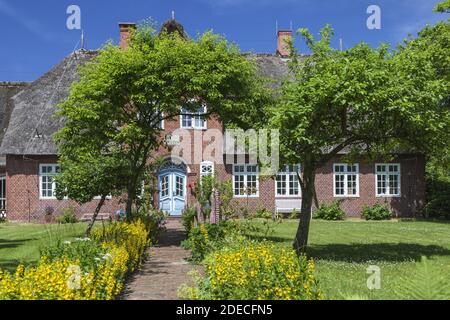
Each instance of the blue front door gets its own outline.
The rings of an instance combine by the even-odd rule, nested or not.
[[[159,204],[160,210],[164,211],[172,216],[181,216],[181,215],[185,208],[186,202],[186,175],[181,173],[175,172],[166,172],[159,175],[159,188],[160,192],[159,197]]]

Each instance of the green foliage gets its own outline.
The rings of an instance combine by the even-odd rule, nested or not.
[[[392,218],[393,214],[389,208],[386,205],[376,204],[372,206],[364,206],[362,212],[362,217],[366,219],[367,220],[389,220]]]
[[[71,206],[64,209],[62,215],[57,218],[58,223],[65,224],[73,224],[78,222],[77,216],[76,215],[76,211],[74,207]]]
[[[434,9],[435,12],[448,13],[450,13],[450,0],[445,0],[439,3],[438,3]]]
[[[448,300],[450,296],[450,270],[447,268],[440,268],[434,267],[426,257],[422,257],[421,261],[412,272],[399,278],[399,288],[394,291],[396,298],[403,300]]]
[[[259,243],[245,242],[237,246],[220,249],[212,253],[206,260],[206,274],[204,278],[196,277],[194,288],[185,287],[181,290],[181,294],[184,298],[191,299],[218,300],[314,300],[323,298],[314,274],[315,265],[312,260],[308,261],[305,257],[298,258],[293,250],[266,242]]]
[[[295,209],[293,209],[289,217],[289,219],[298,219],[299,217],[299,212]]]
[[[261,219],[262,219],[262,224],[263,228],[262,232],[265,240],[269,235],[273,234],[275,229],[276,225],[282,223],[282,219],[278,217],[272,212],[266,209],[259,209],[256,214],[256,218]],[[251,220],[247,220],[248,223]]]
[[[308,213],[313,203],[315,172],[345,148],[349,150],[349,162],[357,156],[366,156],[370,158],[388,158],[398,150],[412,150],[430,155],[444,152],[448,153],[450,140],[449,76],[450,60],[450,23],[440,23],[435,26],[425,28],[416,39],[410,38],[395,50],[391,50],[386,44],[374,49],[366,43],[360,43],[345,51],[334,49],[329,45],[334,33],[329,25],[320,31],[320,39],[316,40],[308,30],[301,28],[298,32],[312,52],[310,56],[305,57],[298,54],[293,44],[290,68],[293,80],[282,83],[280,102],[271,109],[269,127],[280,131],[280,164],[302,163],[303,176],[303,202],[309,206],[303,209]],[[307,244],[307,232],[301,232],[294,243],[302,248]],[[309,220],[309,215],[302,218]]]
[[[340,201],[334,201],[331,205],[322,204],[318,210],[314,212],[313,218],[316,219],[329,220],[331,221],[342,220],[344,219],[346,214],[345,213],[340,207]]]
[[[197,218],[198,217],[198,213],[196,209],[192,207],[187,207],[183,212],[181,217],[181,221],[184,228],[187,233],[189,234],[194,226]]]
[[[443,218],[450,219],[450,175],[436,173],[434,174],[427,174],[427,200],[425,208],[425,213],[427,217],[436,218]]]
[[[203,176],[195,186],[193,190],[195,196],[197,200],[200,205],[200,212],[203,218],[203,222],[207,222],[211,214],[212,200],[212,196],[215,186],[217,182],[216,178],[213,176]]]
[[[142,206],[139,211],[133,213],[133,217],[132,220],[138,222],[138,221],[142,222],[145,226],[146,230],[148,230],[149,234],[149,238],[152,243],[156,243],[158,238],[160,234],[166,230],[166,223],[168,215],[162,211],[157,209],[147,208],[146,206]]]
[[[229,219],[234,215],[235,211],[231,204],[234,194],[233,186],[231,181],[217,181],[216,188],[218,195],[219,203],[220,201],[219,216],[220,220],[225,219]]]
[[[232,221],[223,221],[216,224],[201,224],[190,231],[188,239],[181,244],[184,248],[192,251],[192,261],[197,262],[203,261],[207,254],[222,247],[226,244],[232,243],[236,241],[239,242],[246,238],[243,235],[244,232],[240,224]]]
[[[63,242],[59,241],[56,245],[44,247],[40,251],[40,255],[47,257],[50,261],[54,261],[63,257],[67,257],[70,261],[75,261],[79,260],[82,267],[85,271],[96,269],[102,258],[107,253],[105,249],[101,248],[99,243],[88,238],[79,238],[74,241],[67,241]]]
[[[55,141],[58,146],[62,172],[57,178],[59,199],[65,196],[84,204],[99,196],[127,194],[127,216],[131,215],[132,205],[136,200],[150,162],[151,155],[162,145],[160,124],[162,120],[175,118],[180,115],[182,106],[191,111],[197,110],[200,101],[208,106],[208,111],[221,119],[224,124],[243,123],[245,118],[250,116],[246,111],[251,109],[253,119],[257,119],[269,96],[263,80],[257,74],[256,64],[244,58],[236,47],[230,44],[222,37],[209,32],[195,38],[185,39],[176,34],[156,33],[152,24],[144,23],[132,34],[129,49],[123,50],[109,43],[104,46],[93,60],[81,68],[79,81],[72,85],[69,96],[59,107],[58,116],[64,119],[65,126],[55,135]]]

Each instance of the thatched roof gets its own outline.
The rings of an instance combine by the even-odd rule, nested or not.
[[[170,19],[163,24],[160,31],[161,33],[165,33],[172,34],[176,32],[177,33],[184,39],[189,39],[189,35],[185,32],[184,26],[174,19]]]
[[[59,130],[63,124],[62,119],[57,119],[53,116],[56,110],[56,106],[68,96],[69,90],[72,83],[78,79],[77,68],[97,54],[94,52],[80,50],[70,55],[43,76],[32,83],[12,98],[11,102],[14,106],[9,123],[0,148],[0,154],[54,155],[57,151],[52,139],[53,134]]]
[[[42,77],[32,83],[25,89],[10,100],[14,107],[9,125],[0,148],[0,154],[27,155],[57,155],[57,150],[52,137],[63,125],[63,120],[54,117],[58,104],[67,98],[71,84],[79,79],[77,69],[98,54],[98,52],[82,50],[71,54]],[[264,54],[245,54],[247,59],[256,61],[262,74],[274,80],[274,86],[278,86],[283,78],[288,74],[287,62],[276,55]]]
[[[21,82],[19,83],[15,82],[0,82],[0,145],[8,127],[13,109],[14,108],[13,97],[26,87],[29,84]],[[0,155],[0,166],[4,166],[6,163],[6,159],[4,155]]]

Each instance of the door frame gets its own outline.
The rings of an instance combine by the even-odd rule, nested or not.
[[[171,211],[169,212],[170,216],[177,217],[181,216],[181,214],[175,214],[175,199],[184,200],[184,207],[182,211],[187,207],[187,183],[188,175],[184,165],[175,165],[172,161],[168,161],[162,166],[157,175],[158,181],[158,208],[162,211],[162,202],[163,198],[161,197],[162,189],[162,177],[169,176],[168,186],[169,190],[169,195],[163,199],[170,199],[171,204],[170,205]],[[183,197],[176,196],[176,177],[182,177],[184,181],[183,188]]]

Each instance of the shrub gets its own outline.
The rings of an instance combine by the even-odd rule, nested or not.
[[[62,224],[73,224],[78,222],[78,220],[76,216],[76,211],[74,207],[69,207],[65,209],[64,209],[62,215],[58,217],[57,221]]]
[[[160,233],[164,231],[166,226],[167,217],[168,215],[162,211],[154,209],[146,209],[144,205],[137,213],[133,213],[133,221],[139,221],[144,223],[145,227],[149,231],[150,242],[155,243]]]
[[[448,176],[434,174],[436,175],[429,175],[427,178],[427,200],[425,208],[425,212],[426,216],[434,218],[441,218],[450,219],[450,177]]]
[[[129,271],[134,271],[140,264],[144,256],[144,252],[148,244],[149,232],[144,223],[140,220],[130,223],[111,223],[107,228],[95,230],[92,235],[93,239],[103,244],[103,247],[107,247],[119,245],[125,249],[129,255],[128,264]]]
[[[146,246],[148,242],[148,231],[142,221],[136,221],[131,223],[116,223],[109,225],[105,228],[96,230],[92,239],[78,239],[74,242],[59,243],[56,247],[43,249],[40,261],[36,267],[25,268],[20,264],[14,274],[0,271],[0,300],[112,300],[121,292],[123,282],[127,273],[134,270],[140,263]]]
[[[193,227],[194,227],[196,219],[197,219],[198,215],[197,211],[193,207],[189,207],[183,211],[181,219],[182,224],[186,232],[189,234]]]
[[[206,260],[206,276],[202,278],[198,277],[194,279],[195,283],[194,287],[185,286],[180,290],[180,294],[183,298],[196,299],[223,300],[314,300],[323,298],[314,274],[314,262],[303,257],[299,259],[294,250],[263,242],[265,243],[247,243],[235,248],[225,248],[211,254]]]
[[[223,221],[216,224],[202,224],[197,227],[192,229],[187,240],[183,241],[182,245],[185,249],[193,251],[192,252],[191,260],[197,262],[202,261],[208,253],[223,247],[224,243],[230,241],[230,238],[236,238],[239,233],[239,224],[232,221]]]
[[[346,214],[345,213],[340,207],[340,202],[336,201],[330,205],[322,204],[319,209],[315,212],[313,218],[316,219],[331,220],[335,221],[338,220],[343,220]]]
[[[381,205],[382,204],[377,204],[373,206],[364,206],[362,212],[362,217],[366,219],[367,220],[390,220],[392,217],[392,213],[387,206]]]

